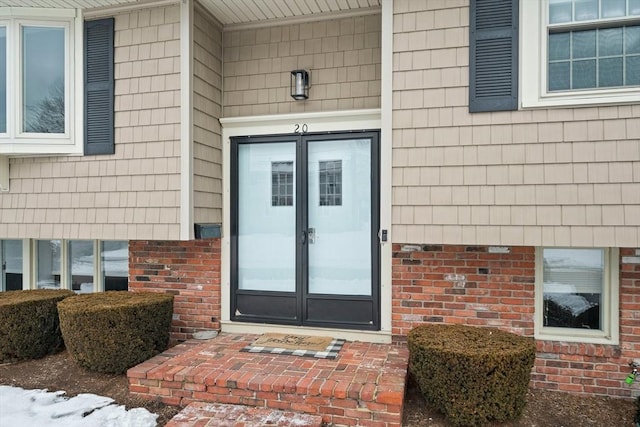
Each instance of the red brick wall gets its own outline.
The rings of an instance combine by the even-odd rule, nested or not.
[[[490,253],[486,246],[426,245],[406,245],[394,244],[393,249],[393,277],[392,328],[394,336],[402,340],[411,328],[423,323],[459,323],[471,325],[495,327],[526,336],[534,336],[535,288],[535,247],[511,247],[508,254]],[[640,359],[640,264],[625,264],[620,262],[620,346],[544,341],[537,341],[538,352],[531,383],[534,387],[578,393],[628,397],[640,394],[640,381],[629,387],[623,381],[630,370],[628,363],[634,359]],[[453,282],[445,279],[446,274],[464,274],[466,279],[465,288],[456,288]],[[620,249],[620,257],[635,256],[635,249]]]
[[[129,290],[134,291],[154,291],[174,294],[174,314],[171,332],[172,341],[180,341],[190,338],[194,332],[205,330],[219,330],[221,309],[220,267],[221,261],[220,238],[186,241],[129,241]]]

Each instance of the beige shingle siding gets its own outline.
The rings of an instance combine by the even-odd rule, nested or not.
[[[180,131],[180,93],[179,6],[169,6],[115,15],[115,132],[116,154],[107,156],[20,158],[10,159],[10,192],[0,194],[0,238],[135,239],[179,239]]]
[[[222,31],[201,8],[197,6],[194,21],[194,37],[193,52],[194,58],[193,101],[194,177],[194,222],[199,223],[222,223],[222,159],[221,128],[218,120],[222,113]]]
[[[224,32],[224,117],[270,114],[373,108],[380,108],[380,15],[366,16],[265,28]],[[306,69],[311,71],[310,99],[304,102],[294,101],[290,96],[290,70]]]
[[[640,105],[534,110],[468,114],[468,1],[424,2],[394,1],[393,108],[393,205],[393,240],[398,242],[463,243],[469,244],[606,246],[637,247],[640,243]],[[425,10],[415,10],[419,4]]]

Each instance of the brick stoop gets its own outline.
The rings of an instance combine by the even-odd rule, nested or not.
[[[131,393],[149,399],[158,399],[168,404],[186,406],[194,402],[205,402],[241,405],[320,415],[323,423],[339,426],[401,427],[402,409],[407,370],[408,352],[406,346],[399,344],[379,344],[347,341],[335,360],[281,355],[239,352],[243,347],[253,342],[258,335],[224,334],[207,341],[188,340],[127,371]]]
[[[294,412],[227,404],[219,404],[200,402],[192,402],[165,425],[168,427],[322,427],[322,417],[318,415],[303,414]]]

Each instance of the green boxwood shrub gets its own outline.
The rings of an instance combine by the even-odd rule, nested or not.
[[[491,328],[483,328],[460,325],[427,324],[416,327],[409,332],[408,339],[410,354],[409,369],[418,384],[425,399],[441,411],[454,426],[473,426],[484,425],[491,421],[502,421],[517,418],[521,413],[525,405],[531,370],[535,359],[535,344],[533,339]]]
[[[0,363],[29,359],[37,359],[62,349],[63,343],[59,325],[57,302],[75,294],[71,290],[26,290],[22,291],[0,292]]]
[[[169,294],[145,292],[113,292],[78,295],[61,302],[58,306],[62,333],[66,347],[76,363],[92,371],[110,373],[123,373],[129,368],[150,358],[166,349],[168,345],[173,308],[173,296]]]

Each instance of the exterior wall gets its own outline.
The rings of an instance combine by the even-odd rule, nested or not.
[[[512,246],[509,254],[489,253],[487,246],[443,245],[393,245],[393,334],[404,338],[411,328],[425,322],[434,323],[458,323],[470,325],[495,327],[525,336],[533,336],[535,295],[535,247]],[[640,305],[640,264],[625,263],[625,257],[634,257],[635,249],[620,249],[620,345],[600,345],[554,341],[537,341],[537,357],[532,377],[533,387],[570,392],[628,397],[638,394],[638,388],[625,385],[624,379],[630,371],[629,361],[640,358],[640,344],[638,339],[640,324],[638,317]],[[466,275],[467,281],[464,288],[458,288],[444,277],[453,273]]]
[[[171,332],[172,341],[180,341],[190,338],[194,332],[205,330],[219,330],[220,308],[220,239],[209,239],[205,240],[179,241],[129,241],[129,290],[134,291],[150,291],[174,294],[174,310]]]
[[[229,31],[224,34],[224,117],[317,111],[376,108],[380,108],[380,41],[381,33],[380,14],[257,29]],[[290,96],[290,72],[296,69],[305,69],[311,72],[310,98],[306,101],[294,101]]]
[[[469,0],[413,2],[409,0],[394,1],[393,94],[393,204],[392,208],[393,274],[393,334],[401,340],[413,326],[426,322],[458,323],[496,327],[527,336],[534,336],[535,292],[535,248],[540,246],[595,247],[620,248],[620,345],[602,345],[537,340],[538,353],[531,383],[536,387],[579,393],[629,397],[639,393],[637,387],[624,384],[631,360],[640,358],[638,304],[640,267],[624,257],[634,257],[640,241],[640,104],[531,110],[469,114],[468,109],[469,71]],[[444,276],[455,273],[467,275],[466,287],[458,288]],[[511,254],[489,254],[488,245],[511,246]]]
[[[0,238],[130,239],[135,238],[167,239],[179,237],[179,183],[180,93],[179,6],[168,6],[115,15],[115,132],[116,154],[106,156],[32,157],[10,159],[10,193],[0,193]]]
[[[194,15],[194,35],[193,52],[194,58],[193,101],[194,176],[193,180],[194,202],[194,222],[199,223],[222,223],[222,157],[221,128],[218,120],[222,113],[222,31],[210,16],[203,8],[198,6]]]
[[[469,0],[428,1],[417,4],[409,0],[396,0],[394,5],[393,104],[393,241],[400,243],[426,243],[630,247],[640,246],[640,123],[640,104],[601,107],[527,110],[508,112],[468,114]]]

